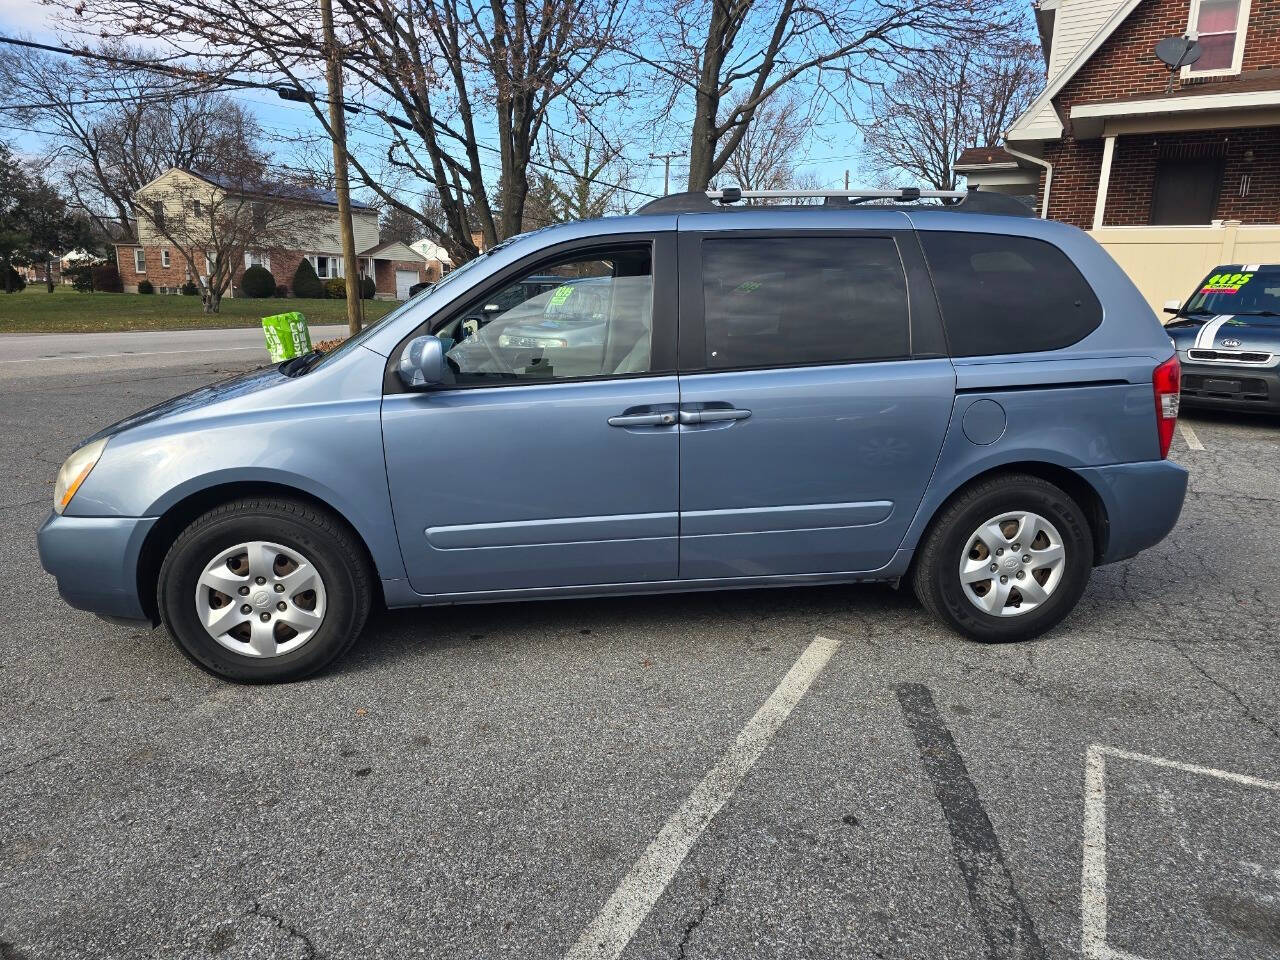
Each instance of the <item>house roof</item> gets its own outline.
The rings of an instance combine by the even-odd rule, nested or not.
[[[234,177],[224,174],[187,168],[173,167],[163,173],[161,177],[174,170],[196,177],[214,186],[238,195],[270,197],[320,205],[337,207],[337,192],[298,184],[269,183],[243,178]],[[351,203],[352,210],[373,211],[372,206],[353,199]],[[145,190],[150,183],[140,189]]]
[[[1211,82],[1206,82],[1181,85],[1171,93],[1163,91],[1138,94],[1107,101],[1118,103],[1135,103],[1144,101],[1202,97],[1276,91],[1280,89],[1280,69],[1269,68],[1256,70],[1226,78],[1216,78]]]
[[[1050,79],[1041,93],[1015,121],[1005,136],[1009,141],[1034,140],[1055,140],[1061,137],[1063,130],[1061,121],[1052,107],[1052,100],[1137,7],[1142,0],[1123,0],[1101,27],[1079,48],[1067,64],[1056,72],[1051,71]]]
[[[408,245],[399,240],[391,240],[379,244],[357,254],[360,257],[394,260],[419,261],[425,261],[424,257]]]
[[[984,168],[1012,168],[1018,166],[1017,158],[1010,154],[1001,146],[976,146],[967,148],[960,153],[953,166],[956,171],[976,170]]]

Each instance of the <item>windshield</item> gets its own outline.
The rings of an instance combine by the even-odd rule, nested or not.
[[[1242,267],[1220,267],[1204,279],[1182,310],[1182,314],[1229,315],[1280,315],[1280,266],[1269,265],[1250,269]]]
[[[435,288],[427,288],[409,299],[385,316],[364,326],[360,332],[350,337],[331,350],[325,353],[314,363],[307,368],[307,372],[318,368],[357,347],[366,340],[384,324],[400,316],[413,307]]]

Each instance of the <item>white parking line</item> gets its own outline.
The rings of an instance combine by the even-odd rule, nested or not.
[[[1082,935],[1082,955],[1089,960],[1144,960],[1139,956],[1111,946],[1107,943],[1107,887],[1105,763],[1108,756],[1204,776],[1211,776],[1243,786],[1280,791],[1280,783],[1250,776],[1095,744],[1089,747],[1086,754],[1084,794],[1083,849],[1081,897]]]
[[[566,956],[566,960],[615,960],[620,956],[703,832],[729,799],[838,647],[840,642],[817,636],[725,753],[651,843],[594,920]]]
[[[1206,450],[1193,428],[1183,420],[1178,420],[1178,427],[1188,445],[1191,450],[1201,451]]]
[[[136,352],[127,352],[100,354],[67,354],[18,359],[0,360],[0,363],[20,363],[65,360],[78,360],[126,357],[141,357],[161,355],[207,353],[253,350],[264,351],[265,347],[261,345],[253,346],[228,346],[213,348]]]

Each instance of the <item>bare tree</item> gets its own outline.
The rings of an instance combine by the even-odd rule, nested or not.
[[[801,102],[790,94],[782,94],[765,102],[758,107],[722,171],[727,184],[755,190],[775,190],[799,187],[801,178],[797,173],[795,160],[808,138],[810,117]]]
[[[178,171],[153,183],[135,199],[140,237],[144,242],[151,237],[163,238],[185,263],[189,277],[198,282],[205,313],[216,313],[249,251],[271,252],[306,247],[305,237],[332,216],[312,201],[308,187],[271,177],[261,165],[249,160],[207,177]]]
[[[69,192],[72,206],[86,213],[101,232],[114,240],[133,240],[133,197],[137,190],[171,167],[218,170],[262,155],[256,144],[261,132],[253,118],[234,101],[204,88],[208,82],[94,60],[81,61],[29,49],[0,58],[0,103],[9,108],[6,113],[34,129],[45,140],[48,167],[57,173]],[[118,44],[95,47],[96,54],[132,62],[146,62],[143,52]]]
[[[957,179],[953,164],[964,147],[994,145],[1002,142],[1005,128],[1028,106],[1043,82],[1043,61],[1035,44],[1024,40],[995,46],[978,40],[937,50],[921,57],[889,86],[871,95],[870,118],[862,128],[871,167],[885,179],[904,174],[939,189],[955,189]]]
[[[654,73],[656,89],[666,94],[660,110],[669,113],[692,104],[688,188],[702,190],[729,162],[759,108],[785,89],[815,105],[849,113],[848,105],[908,56],[975,32],[1000,33],[1010,19],[1001,0],[690,0],[651,0],[644,20],[654,28],[654,41],[629,53]]]
[[[335,11],[348,96],[375,104],[375,114],[362,129],[385,144],[379,158],[355,151],[351,159],[355,176],[386,204],[418,216],[418,210],[386,187],[381,164],[425,184],[438,195],[445,223],[422,222],[425,229],[460,263],[479,252],[471,234],[473,220],[486,245],[520,231],[533,150],[551,111],[570,105],[590,113],[621,88],[604,61],[608,50],[619,45],[625,0],[489,0],[338,0]],[[238,70],[291,86],[305,99],[320,60],[315,4],[298,0],[52,0],[81,18],[84,29],[114,36],[146,37],[174,56],[199,56],[227,71]],[[317,122],[330,133],[326,108],[312,98]],[[496,136],[496,147],[484,147],[491,130]]]
[[[548,138],[547,152],[547,166],[552,172],[541,177],[546,198],[547,218],[552,221],[564,221],[593,219],[613,213],[626,213],[632,208],[634,196],[629,189],[632,174],[622,143],[612,142],[596,128],[586,127],[585,132],[575,135],[563,134],[554,139]]]

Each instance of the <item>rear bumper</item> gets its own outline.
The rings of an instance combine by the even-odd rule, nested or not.
[[[138,595],[137,564],[145,537],[155,523],[157,518],[116,518],[59,516],[51,513],[39,529],[37,539],[40,561],[43,568],[57,579],[59,595],[71,606],[108,617],[131,620],[149,620]]]
[[[1105,564],[1128,558],[1160,542],[1175,526],[1183,506],[1189,475],[1185,468],[1169,460],[1162,460],[1078,469],[1078,473],[1089,481],[1102,498],[1108,519],[1106,545],[1099,562]]]
[[[1280,411],[1280,366],[1265,367],[1253,366],[1233,366],[1225,364],[1199,364],[1180,358],[1182,365],[1182,402],[1189,407],[1196,407],[1274,412]]]

